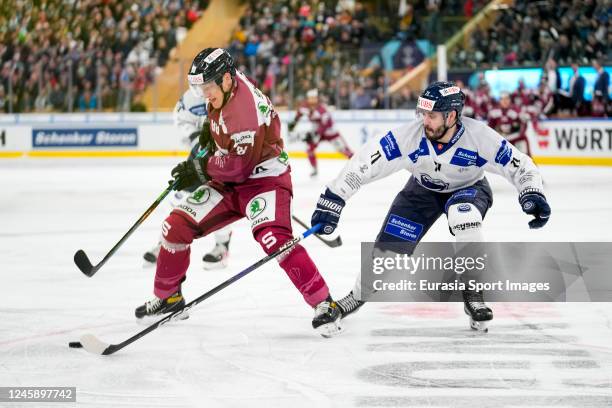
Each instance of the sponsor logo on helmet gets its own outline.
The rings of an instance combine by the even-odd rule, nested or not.
[[[188,82],[191,84],[195,85],[199,85],[204,83],[203,76],[201,73],[200,74],[192,75],[193,74],[188,75]]]
[[[435,101],[423,97],[419,97],[418,99],[417,108],[423,109],[425,110],[432,111],[434,107],[435,103]]]
[[[444,88],[440,90],[440,94],[443,96],[449,96],[447,95],[457,94],[460,92],[460,88],[456,86],[451,86],[453,87]]]
[[[212,52],[205,58],[204,62],[208,64],[209,64],[218,58],[222,55],[223,55],[224,51],[222,48],[218,48]]]

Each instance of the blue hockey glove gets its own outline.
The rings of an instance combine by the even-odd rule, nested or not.
[[[526,214],[533,215],[535,218],[528,223],[530,228],[533,229],[541,228],[547,223],[551,213],[551,209],[545,197],[542,193],[528,189],[522,192],[519,197],[519,202],[523,210]]]
[[[322,224],[322,228],[318,231],[320,235],[330,235],[337,227],[342,209],[345,205],[345,201],[340,197],[333,193],[328,189],[326,189],[325,193],[321,195],[317,203],[317,207],[312,216],[311,221],[311,225]]]

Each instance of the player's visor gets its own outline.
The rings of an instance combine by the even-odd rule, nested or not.
[[[219,86],[214,81],[204,82],[202,74],[197,74],[195,75],[188,75],[188,80],[190,89],[193,94],[198,97],[205,98],[207,94],[208,94],[214,90]]]

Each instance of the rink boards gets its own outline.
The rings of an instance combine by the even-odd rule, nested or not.
[[[30,114],[4,115],[0,120],[0,158],[20,158],[24,157],[45,158],[89,157],[162,157],[186,155],[188,148],[179,132],[173,124],[171,113],[82,113],[78,114]],[[604,119],[547,120],[540,122],[537,132],[530,126],[528,133],[531,149],[536,162],[540,164],[569,165],[612,165],[612,120]],[[357,149],[369,139],[380,135],[413,119],[415,114],[414,110],[387,110],[333,111],[336,127],[352,148]],[[293,117],[293,112],[280,112],[287,152],[294,158],[305,157],[305,144],[300,141],[304,133],[312,129],[305,119],[299,123],[294,132],[288,132],[286,125]],[[324,158],[342,158],[329,143],[321,143],[317,151],[318,156]]]

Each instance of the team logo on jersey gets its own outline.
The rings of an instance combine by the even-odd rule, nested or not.
[[[426,174],[421,174],[420,180],[420,184],[424,187],[436,191],[443,191],[449,189],[449,184],[439,179],[433,179],[430,175]]]
[[[381,138],[379,142],[383,149],[383,151],[388,161],[394,160],[395,159],[401,157],[401,152],[393,134],[390,130],[383,138]]]
[[[207,188],[202,188],[204,189],[199,189],[195,191],[192,195],[188,197],[186,201],[194,205],[201,205],[205,203],[209,200],[210,196],[210,190]]]

